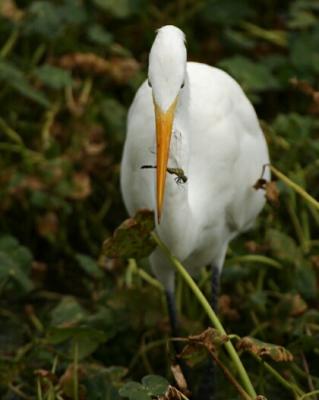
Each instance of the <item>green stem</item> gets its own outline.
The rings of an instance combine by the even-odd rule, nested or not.
[[[155,287],[162,292],[163,292],[164,289],[162,285],[159,281],[155,279],[145,271],[137,266],[135,259],[129,259],[129,265],[133,272],[137,274],[144,280],[151,285]]]
[[[226,335],[226,332],[223,327],[215,313],[211,307],[209,303],[201,291],[192,278],[180,262],[171,254],[169,250],[163,242],[159,238],[153,231],[152,236],[165,255],[167,256],[173,265],[177,270],[186,282],[193,292],[195,296],[202,306],[209,318],[211,322],[218,332],[223,335]],[[227,341],[225,344],[225,347],[228,352],[230,357],[234,363],[244,386],[248,394],[254,399],[255,399],[257,395],[246,371],[231,341]]]
[[[3,46],[0,51],[0,58],[4,59],[5,58],[8,56],[15,44],[18,38],[19,34],[19,30],[18,29],[14,29],[11,34]]]
[[[227,263],[231,264],[243,262],[254,263],[259,263],[271,266],[277,269],[281,269],[282,265],[278,262],[269,257],[261,255],[242,255],[244,256],[239,256],[231,258],[229,260]]]
[[[274,174],[285,183],[294,190],[300,195],[307,201],[317,209],[319,210],[319,203],[315,198],[308,194],[305,190],[290,179],[281,172],[271,165],[269,165],[269,167]]]
[[[304,392],[296,385],[291,383],[284,378],[269,364],[256,355],[252,353],[251,354],[258,362],[262,364],[265,369],[276,379],[279,383],[290,391],[299,398],[299,396],[303,396]]]
[[[319,394],[319,390],[314,390],[314,391],[306,393],[307,394],[302,395],[299,399],[299,400],[303,400],[314,395],[315,395]]]

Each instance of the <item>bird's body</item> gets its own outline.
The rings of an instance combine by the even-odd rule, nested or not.
[[[253,107],[238,84],[227,73],[202,63],[186,62],[182,85],[178,93],[166,168],[182,168],[187,178],[186,183],[177,183],[173,176],[167,173],[161,219],[156,225],[156,231],[175,256],[182,261],[193,275],[203,266],[213,263],[220,270],[223,264],[228,243],[238,234],[251,226],[264,204],[264,194],[252,188],[254,184],[260,176],[263,165],[269,162],[267,146]],[[156,170],[140,169],[144,164],[156,165],[157,150],[155,117],[153,101],[157,104],[156,89],[156,77],[150,69],[152,65],[151,54],[150,59],[149,75],[153,81],[152,88],[145,82],[140,87],[131,106],[128,117],[127,136],[123,155],[121,175],[121,187],[126,206],[131,216],[140,208],[156,209]],[[162,44],[163,54],[158,59],[159,68],[156,72],[165,76],[170,70],[170,45],[173,59],[176,51],[169,42],[175,39],[183,47],[178,27],[164,27],[158,33],[157,51]],[[151,264],[156,275],[170,292],[174,291],[174,270],[158,249],[151,256]],[[163,94],[159,93],[158,99],[163,103]],[[170,100],[163,108],[171,106]],[[159,35],[163,35],[162,42],[158,39]],[[171,66],[174,74],[174,62]]]

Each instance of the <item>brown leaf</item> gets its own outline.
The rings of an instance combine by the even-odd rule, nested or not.
[[[263,342],[257,339],[248,336],[239,340],[236,346],[238,350],[248,351],[258,356],[263,357],[268,356],[273,360],[279,362],[288,362],[293,361],[293,356],[288,350],[281,346]]]
[[[221,314],[222,315],[231,320],[238,320],[240,317],[238,311],[234,308],[231,307],[231,297],[228,295],[224,295],[219,296],[218,303],[218,308]]]
[[[256,254],[264,253],[268,250],[268,246],[265,244],[260,244],[254,241],[247,241],[244,243],[245,247],[249,253]]]
[[[59,227],[59,221],[56,213],[52,212],[48,212],[42,216],[37,218],[37,230],[40,236],[42,236],[48,238],[52,238],[57,234]]]
[[[279,202],[279,192],[276,183],[273,181],[271,181],[266,183],[266,197],[269,202],[276,207],[278,207],[280,203]]]
[[[13,0],[1,0],[0,3],[0,15],[12,21],[16,22],[20,21],[23,17],[25,13],[20,9],[17,6],[15,1]]]
[[[34,373],[35,375],[41,378],[43,378],[47,379],[53,383],[56,383],[57,381],[57,377],[50,371],[43,369],[38,369],[34,371]]]
[[[182,395],[180,391],[174,387],[170,385],[169,385],[167,390],[164,396],[160,396],[159,399],[160,400],[183,400],[183,399]]]
[[[194,343],[202,345],[208,349],[209,351],[213,351],[214,352],[216,348],[220,346],[229,340],[228,336],[220,334],[216,329],[210,327],[206,329],[206,330],[199,334],[190,336],[188,338],[191,343]]]
[[[69,364],[63,375],[60,377],[59,381],[59,385],[63,391],[64,394],[72,399],[74,398],[74,374],[75,376],[74,364]],[[77,366],[76,374],[77,372],[78,382],[83,377],[85,373],[84,368],[80,365]],[[83,385],[79,385],[79,399],[81,400],[85,398],[84,395],[84,391],[85,389]]]
[[[114,80],[119,83],[125,83],[135,75],[140,68],[140,67],[136,60],[132,58],[117,57],[113,57],[107,60],[93,53],[74,53],[70,54],[66,54],[58,60],[58,65],[63,68],[72,70],[76,69],[87,73],[99,75],[108,75]]]
[[[187,396],[190,394],[185,377],[181,368],[179,364],[174,364],[176,365],[171,365],[171,371],[177,384],[177,385],[182,392]]]
[[[91,184],[91,180],[89,175],[83,172],[78,172],[73,175],[73,182],[74,188],[70,196],[73,199],[78,200],[82,200],[86,198],[90,195],[92,191]]]
[[[312,264],[315,268],[319,269],[319,255],[315,256],[312,256],[310,259],[312,263]]]

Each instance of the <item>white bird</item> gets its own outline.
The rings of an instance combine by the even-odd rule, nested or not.
[[[194,277],[202,267],[212,264],[220,273],[229,242],[238,235],[251,227],[265,203],[264,192],[255,190],[253,186],[260,176],[263,165],[269,163],[268,149],[254,109],[241,88],[231,76],[219,69],[201,63],[187,62],[187,56],[184,33],[176,26],[164,26],[158,30],[149,57],[148,78],[138,90],[129,111],[127,123],[127,134],[121,168],[121,188],[126,208],[131,216],[139,209],[147,208],[155,211],[156,232],[170,250],[186,267]],[[157,278],[162,282],[170,298],[174,292],[174,269],[159,248],[150,255],[151,266]],[[176,177],[167,173],[167,168],[181,168],[188,180],[184,183],[176,182]],[[140,169],[145,165],[152,165],[155,169]],[[269,178],[267,171],[264,177]]]

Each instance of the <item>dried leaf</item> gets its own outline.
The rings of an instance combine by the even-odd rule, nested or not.
[[[277,187],[276,182],[272,181],[268,182],[266,182],[266,188],[265,186],[266,193],[266,197],[269,202],[276,207],[278,207],[280,203],[279,202],[279,192]]]
[[[201,348],[205,348],[211,353],[217,353],[218,348],[227,341],[229,340],[228,335],[222,335],[215,329],[210,327],[201,333],[197,335],[189,336],[187,345],[183,349],[180,355],[182,357],[187,357],[192,356],[197,353]]]
[[[254,241],[248,241],[244,243],[245,247],[249,253],[256,254],[260,253],[264,253],[268,250],[268,246],[264,244],[260,244]]]
[[[240,317],[238,311],[234,308],[231,307],[231,297],[227,295],[221,295],[218,300],[218,308],[221,314],[222,315],[231,320],[238,320]]]
[[[57,234],[59,227],[59,222],[57,214],[53,212],[49,212],[44,215],[40,217],[38,217],[37,222],[37,230],[39,234],[40,235],[47,238],[51,238],[55,236]]]
[[[86,198],[90,195],[92,190],[91,185],[91,180],[89,175],[83,172],[79,172],[74,174],[73,178],[73,182],[74,188],[70,196],[73,199],[78,200],[82,200]]]
[[[273,360],[279,362],[288,362],[293,361],[293,356],[288,350],[281,346],[263,342],[257,339],[250,337],[246,336],[238,341],[236,348],[240,350],[248,351],[261,357],[265,357],[265,356],[269,357]]]
[[[154,212],[144,209],[138,211],[134,218],[130,218],[124,221],[115,231],[112,237],[108,239],[103,243],[102,256],[112,258],[142,258],[147,256],[155,249],[156,245],[150,235],[155,226],[154,221]]]
[[[9,20],[16,22],[20,21],[23,17],[25,13],[20,9],[17,6],[15,1],[13,0],[3,0],[1,1],[0,2],[0,15],[8,19]]]
[[[59,381],[59,385],[63,391],[63,393],[71,398],[73,398],[74,392],[74,377],[75,373],[74,368],[75,368],[74,364],[69,364],[63,375],[61,376]],[[80,364],[77,368],[76,373],[78,377],[78,381],[79,380],[83,377],[85,372],[83,367]],[[85,389],[83,385],[79,385],[79,397],[80,399],[84,399],[84,391]]]
[[[176,388],[170,385],[169,386],[164,396],[161,396],[160,395],[159,400],[183,400],[183,397],[181,392]]]
[[[182,370],[179,364],[174,364],[176,365],[171,365],[171,368],[170,368],[176,382],[180,390],[187,396],[190,392],[187,385],[187,382],[184,375]]]
[[[119,83],[124,83],[131,79],[140,69],[138,62],[134,58],[114,57],[107,60],[93,53],[74,53],[70,54],[66,54],[58,60],[58,65],[63,68],[71,70],[76,69],[88,73],[98,75],[109,75],[114,80]]]

